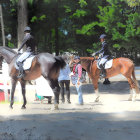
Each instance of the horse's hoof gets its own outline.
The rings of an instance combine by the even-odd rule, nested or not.
[[[98,96],[95,100],[95,102],[99,102],[99,98]]]
[[[24,106],[22,106],[21,109],[26,109],[26,107]]]
[[[95,102],[99,102],[99,100],[95,100]]]
[[[8,107],[11,109],[13,109],[13,107],[11,106]]]
[[[48,101],[48,104],[52,104],[51,101]]]
[[[132,98],[129,98],[128,101],[132,101]]]

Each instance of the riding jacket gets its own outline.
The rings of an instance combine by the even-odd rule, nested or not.
[[[102,48],[94,54],[96,55],[102,53],[102,57],[107,56],[105,55],[111,56],[111,54],[108,47],[107,43],[104,41],[102,44]]]
[[[26,33],[26,34],[19,49],[17,50],[20,51],[24,46],[25,44],[26,46],[26,52],[31,52],[35,53],[35,45],[36,47],[35,43],[34,38],[30,33]]]

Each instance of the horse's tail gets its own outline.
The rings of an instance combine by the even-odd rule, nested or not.
[[[61,67],[59,68],[64,68],[66,65],[66,63],[63,58],[59,56],[55,56],[56,62],[57,65]]]
[[[136,78],[134,69],[133,67],[132,76],[132,77],[136,87],[136,93],[139,94],[140,92],[139,88],[139,84]]]

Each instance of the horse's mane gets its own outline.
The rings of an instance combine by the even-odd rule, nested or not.
[[[8,47],[4,46],[1,46],[0,48],[5,49],[9,51],[14,54],[17,54],[17,52]]]
[[[87,69],[87,71],[90,71],[90,66],[93,61],[94,61],[94,57],[80,57],[81,64],[82,63],[87,64],[85,65]]]

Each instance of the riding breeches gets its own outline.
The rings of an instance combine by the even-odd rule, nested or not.
[[[32,54],[32,52],[25,52],[22,54],[21,55],[17,60],[17,62],[22,62]]]
[[[108,55],[107,55],[102,58],[101,59],[99,63],[99,67],[100,65],[104,65],[108,60]]]

